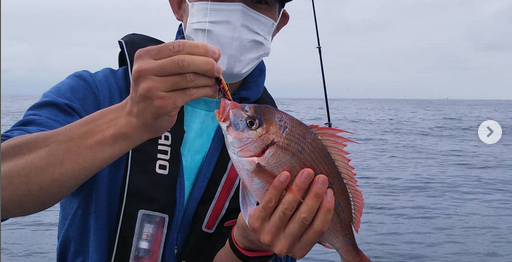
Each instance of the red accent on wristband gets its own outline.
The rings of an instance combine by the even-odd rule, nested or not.
[[[224,227],[228,227],[235,226],[237,222],[237,219],[232,219],[234,220],[230,220],[224,223]]]
[[[249,251],[244,249],[239,246],[234,237],[234,231],[236,227],[236,224],[232,229],[231,233],[231,237],[233,241],[233,242],[238,250],[245,255],[251,257],[255,257],[270,256],[274,255],[274,252],[270,251]]]

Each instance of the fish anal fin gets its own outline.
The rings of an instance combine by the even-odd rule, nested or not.
[[[352,225],[357,234],[360,226],[361,218],[364,206],[364,199],[362,194],[358,187],[357,181],[355,177],[356,174],[351,170],[355,169],[349,164],[350,160],[347,156],[349,154],[343,149],[346,147],[346,143],[349,142],[358,144],[359,143],[339,135],[339,133],[352,133],[340,129],[325,127],[321,127],[317,125],[308,126],[319,138],[324,144],[336,165],[345,183],[347,189],[351,198],[352,212],[353,217],[352,221]]]

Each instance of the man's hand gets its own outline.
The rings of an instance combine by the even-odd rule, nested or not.
[[[63,127],[49,131],[20,136],[2,143],[1,152],[2,157],[1,168],[1,176],[2,218],[6,218],[31,214],[48,208],[61,200],[103,168],[139,144],[151,138],[159,136],[173,126],[180,108],[189,101],[205,96],[213,96],[217,90],[213,86],[215,77],[220,76],[222,70],[216,64],[220,57],[220,51],[216,48],[202,43],[187,41],[176,41],[139,50],[135,57],[130,96],[122,102],[91,114],[86,117]]]
[[[180,108],[189,101],[202,97],[213,97],[217,91],[215,87],[215,77],[221,76],[222,70],[216,63],[220,58],[220,50],[207,44],[183,40],[175,41],[156,46],[140,49],[135,55],[130,96],[123,102],[129,117],[133,120],[136,133],[147,139],[161,135],[174,125]]]
[[[298,175],[284,197],[280,200],[283,192],[289,184],[290,176],[288,172],[281,173],[274,181],[262,201],[249,216],[249,226],[244,222],[243,215],[239,215],[234,235],[235,240],[243,249],[255,251],[271,250],[281,257],[287,255],[298,259],[303,258],[322,237],[329,227],[334,209],[334,198],[332,189],[328,189],[328,178],[323,175],[314,176],[313,170],[303,169]],[[302,196],[311,185],[303,203],[297,208],[300,203],[298,196]]]

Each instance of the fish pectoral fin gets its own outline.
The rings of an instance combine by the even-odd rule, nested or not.
[[[250,191],[246,184],[242,181],[241,180],[240,187],[240,191],[239,198],[240,206],[244,219],[247,224],[248,225],[249,214],[253,212],[256,207],[258,202],[256,198]]]
[[[256,176],[263,181],[269,185],[272,183],[273,179],[275,179],[278,175],[275,173],[274,173],[267,168],[263,165],[258,162],[257,162],[253,171]]]

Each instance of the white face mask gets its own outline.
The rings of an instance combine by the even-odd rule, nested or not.
[[[189,15],[185,30],[185,38],[188,40],[204,42],[217,47],[221,50],[221,57],[219,64],[223,69],[223,77],[227,83],[234,83],[243,79],[266,57],[270,54],[272,37],[274,31],[278,23],[270,18],[254,10],[242,3],[224,2],[195,2],[191,3],[186,0],[189,5]]]

